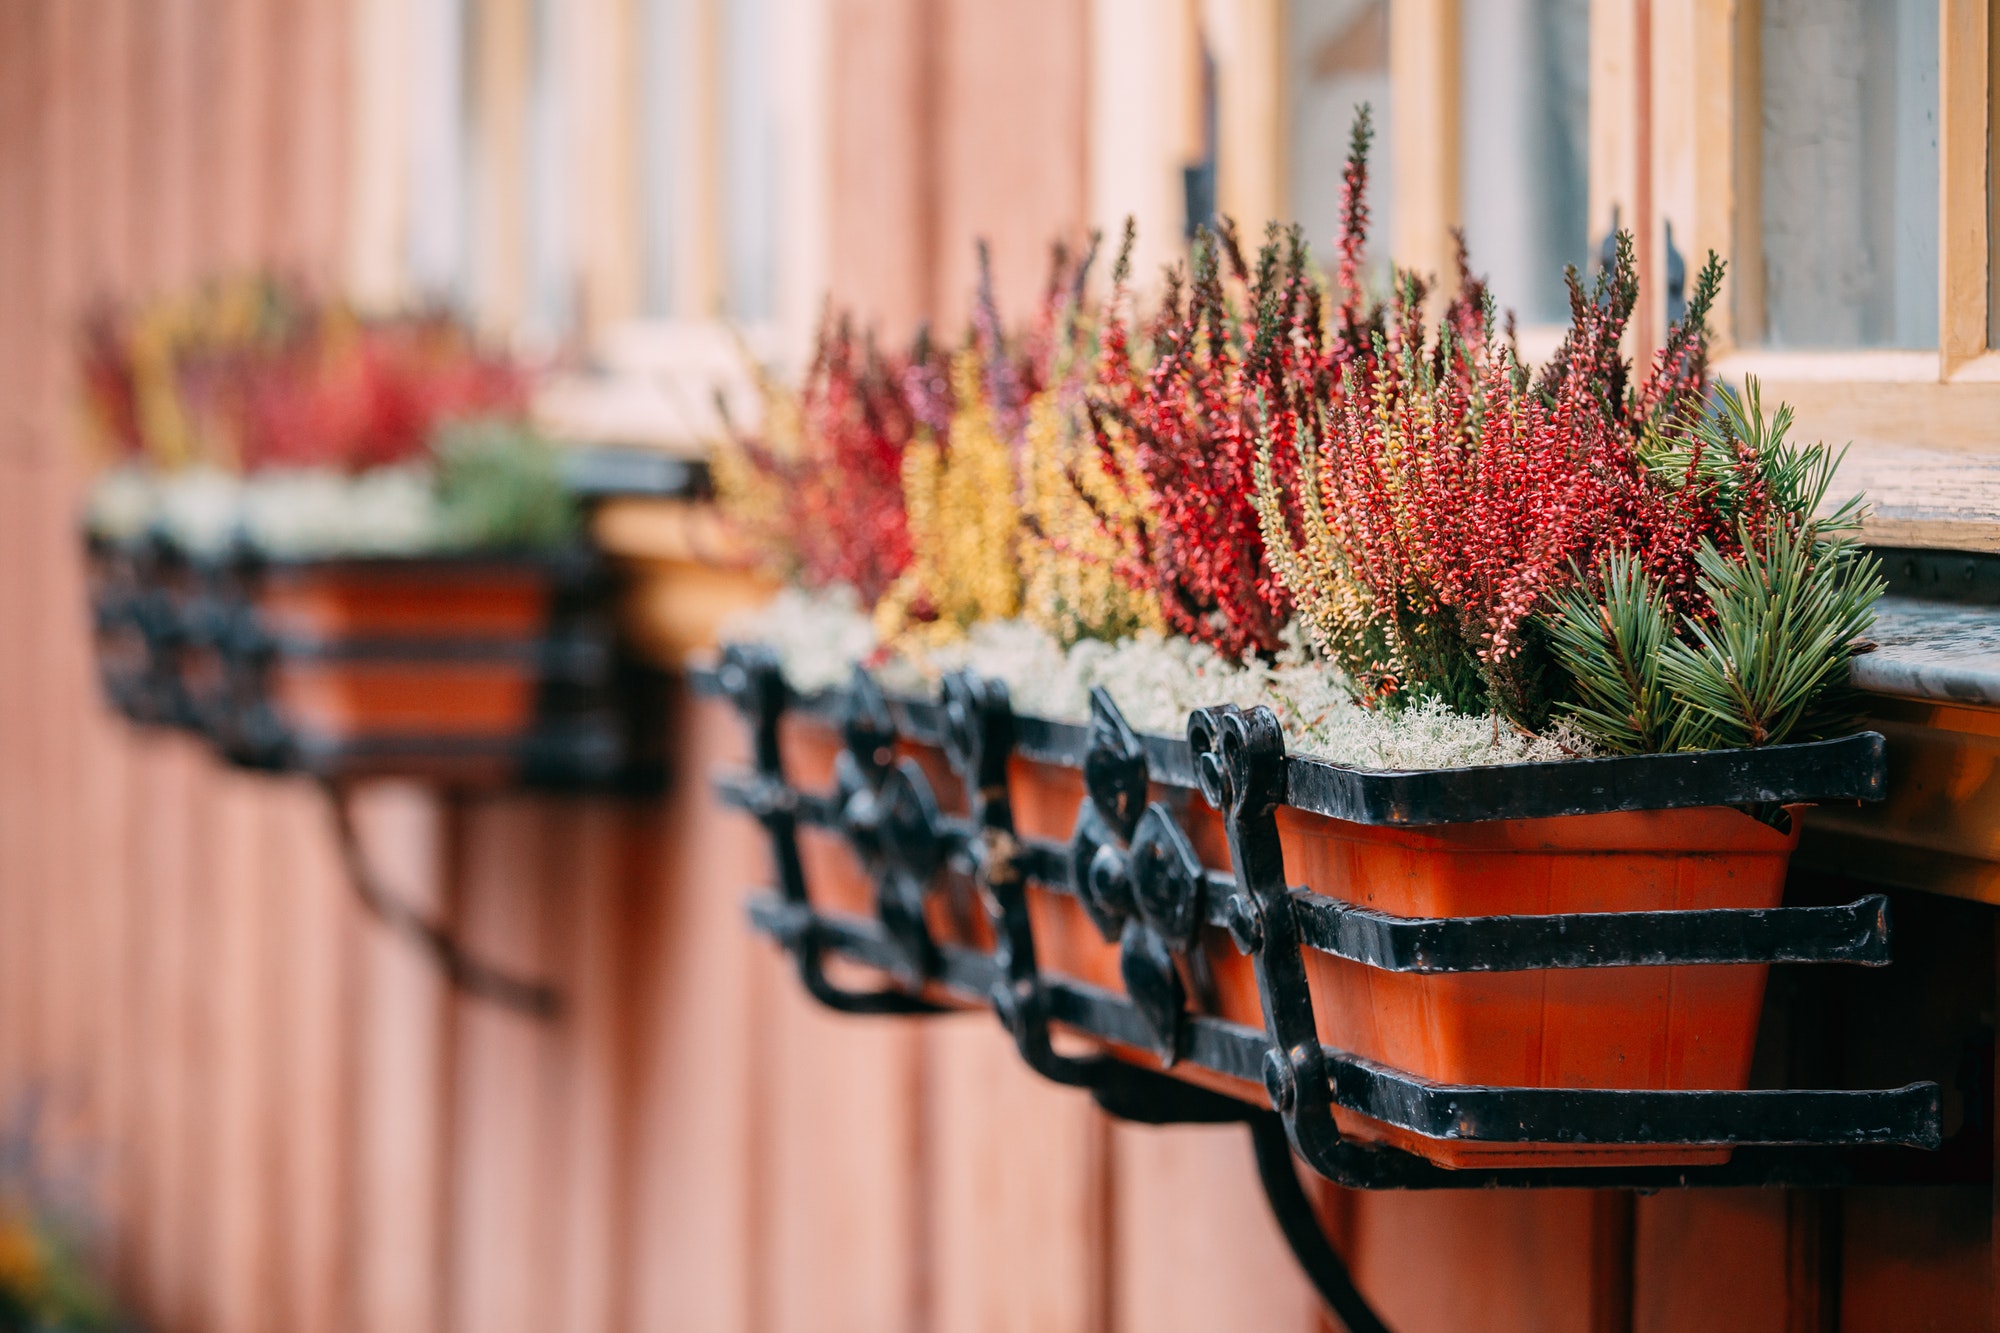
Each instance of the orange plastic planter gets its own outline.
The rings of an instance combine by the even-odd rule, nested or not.
[[[1326,1045],[1442,1083],[1500,1086],[1642,1089],[1740,1089],[1747,1085],[1767,973],[1761,965],[1637,967],[1438,975],[1393,973],[1309,950],[1307,968],[1320,1038]],[[1778,906],[1796,838],[1729,808],[1621,813],[1413,828],[1363,826],[1286,808],[1278,816],[1289,880],[1323,895],[1406,918]],[[1435,1141],[1343,1111],[1337,1113],[1343,1134],[1392,1143],[1443,1165],[1700,1163],[1726,1160],[1727,1149]],[[1122,990],[1117,945],[1104,940],[1074,897],[1030,886],[1039,967],[1110,991]],[[1011,761],[1010,782],[1017,828],[1023,835],[1066,841],[1085,793],[1079,771],[1018,758]],[[1234,1022],[1263,1026],[1253,968],[1221,930],[1210,928],[1201,944],[1214,980],[1213,1013]],[[868,914],[873,891],[838,840],[816,839],[808,867],[811,890],[827,909]],[[824,727],[794,722],[786,739],[791,755],[815,755],[792,779],[821,789],[830,779],[836,740]],[[1210,866],[1229,866],[1223,822],[1196,794],[1188,796],[1185,823],[1195,848]],[[1263,1089],[1187,1069],[1179,1072],[1262,1104]],[[939,938],[984,946],[947,912],[932,921]],[[942,765],[932,753],[924,764],[935,780]],[[1119,1051],[1149,1065],[1147,1053]]]
[[[289,727],[322,743],[381,736],[500,740],[527,730],[534,720],[538,681],[534,647],[546,634],[552,585],[547,571],[530,564],[442,560],[380,560],[275,565],[262,574],[255,596],[257,620],[280,643],[270,682],[271,696]],[[467,650],[460,654],[436,651],[446,646]]]
[[[272,692],[280,712],[295,727],[316,737],[355,737],[378,734],[459,738],[503,737],[526,730],[534,715],[537,684],[531,665],[513,662],[349,661],[304,659],[280,661],[273,672]]]
[[[271,633],[317,640],[351,638],[537,639],[545,629],[550,597],[548,573],[534,565],[491,562],[412,559],[272,565],[262,573],[257,596],[258,613]]]
[[[1739,1089],[1747,1085],[1767,972],[1761,965],[1647,967],[1430,975],[1388,972],[1310,950],[1306,958],[1319,1035],[1327,1045],[1439,1082],[1496,1086],[1649,1089]],[[1729,808],[1621,813],[1415,828],[1367,827],[1286,808],[1278,816],[1289,881],[1320,894],[1405,918],[1778,906],[1797,831],[1787,834]],[[1388,1141],[1449,1167],[1562,1161],[1633,1164],[1725,1160],[1727,1149],[1507,1144],[1432,1140],[1339,1111],[1341,1130],[1358,1138]],[[1066,896],[1035,890],[1037,951],[1043,967],[1110,989],[1120,989],[1117,947],[1102,940],[1078,903]],[[1083,795],[1080,773],[1017,759],[1011,773],[1017,823],[1023,834],[1066,839]],[[1253,970],[1221,930],[1209,929],[1204,940],[1220,1016],[1257,1027],[1263,1023]],[[1187,821],[1191,839],[1207,864],[1229,865],[1221,817],[1192,796]]]

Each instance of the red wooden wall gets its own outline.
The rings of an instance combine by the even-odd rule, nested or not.
[[[654,802],[518,797],[452,800],[418,787],[382,785],[361,798],[366,851],[395,892],[448,920],[481,955],[556,979],[570,1001],[561,1021],[544,1025],[451,995],[427,961],[365,919],[342,879],[321,794],[305,783],[220,770],[190,740],[135,731],[105,714],[92,685],[74,522],[80,484],[67,339],[89,299],[172,288],[224,268],[276,261],[333,280],[341,267],[349,12],[345,0],[0,0],[0,1114],[42,1095],[68,1161],[85,1160],[119,1287],[159,1330],[781,1331],[1318,1329],[1321,1318],[1266,1217],[1239,1131],[1122,1128],[1024,1072],[993,1022],[976,1016],[923,1025],[824,1017],[742,925],[739,891],[765,874],[756,837],[711,808],[698,774],[738,746],[731,720],[709,706],[682,715],[683,782]],[[1989,1200],[1976,1194],[1846,1204],[1777,1194],[1328,1197],[1328,1217],[1364,1284],[1397,1329],[1578,1330],[1991,1327]],[[1038,286],[1047,237],[1084,224],[1084,0],[834,0],[832,271],[837,292],[893,325],[964,313],[975,230],[993,237],[1003,298],[1017,306]]]

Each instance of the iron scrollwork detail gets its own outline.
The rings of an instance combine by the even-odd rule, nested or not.
[[[1048,983],[1040,969],[1028,899],[1029,859],[1014,822],[1008,784],[1008,761],[1015,745],[1014,718],[1005,684],[964,671],[944,678],[944,750],[969,793],[972,834],[969,846],[975,877],[995,935],[994,959],[1000,973],[989,999],[1028,1066],[1054,1082],[1088,1089],[1099,1105],[1115,1117],[1145,1123],[1236,1123],[1258,1113],[1229,1098],[1149,1071],[1108,1054],[1073,1056],[1055,1052],[1050,1037],[1052,1005]],[[1136,774],[1125,764],[1116,765],[1116,783],[1104,785],[1101,775],[1110,770],[1099,764],[1101,805],[1119,809],[1111,788],[1142,800],[1147,788],[1142,752]],[[1102,837],[1073,846],[1072,851],[1091,858],[1101,849],[1124,861],[1133,854]],[[1133,736],[1106,698],[1106,735]],[[1080,834],[1103,811],[1087,801],[1079,818]],[[1142,863],[1151,864],[1151,853],[1139,852]]]
[[[1162,802],[1147,802],[1148,772],[1143,745],[1101,686],[1092,690],[1091,744],[1083,764],[1088,799],[1080,813],[1068,850],[1073,885],[1086,911],[1106,941],[1119,943],[1121,976],[1130,999],[1145,1020],[1162,1065],[1170,1066],[1181,1056],[1190,985],[1205,998],[1212,986],[1195,943],[1206,918],[1206,871],[1170,808]]]
[[[1341,1178],[1341,1136],[1332,1116],[1332,1092],[1305,972],[1299,927],[1286,877],[1275,815],[1286,796],[1285,745],[1281,726],[1270,709],[1260,706],[1246,711],[1231,705],[1196,710],[1189,718],[1188,739],[1203,797],[1224,816],[1237,890],[1225,904],[1225,916],[1236,947],[1252,957],[1270,1046],[1264,1058],[1263,1082],[1296,1152],[1311,1166],[1332,1178]]]
[[[912,759],[895,757],[895,726],[880,687],[866,670],[856,667],[841,728],[846,746],[836,759],[838,824],[875,884],[877,915],[898,951],[897,979],[912,989],[937,974],[940,956],[925,915],[925,900],[931,884],[947,859],[951,843],[934,795],[921,767]]]
[[[835,1011],[853,1014],[924,1014],[940,1012],[942,1007],[897,989],[857,991],[841,987],[826,975],[823,962],[832,945],[809,898],[797,834],[800,821],[800,795],[785,781],[778,727],[790,694],[777,655],[764,647],[739,645],[728,648],[717,672],[721,689],[743,716],[751,732],[754,778],[742,803],[769,836],[783,909],[773,933],[793,957],[803,986],[817,1001]],[[866,724],[880,718],[867,718],[848,729],[848,747],[836,764],[844,775],[850,768],[870,794],[870,807],[879,814],[882,795],[865,777],[869,765],[893,748],[893,727],[886,744],[869,746],[881,733],[865,731]]]
[[[942,683],[944,752],[967,790],[973,834],[969,846],[976,884],[995,935],[994,959],[1000,974],[989,996],[994,1011],[1030,1067],[1055,1082],[1091,1088],[1112,1072],[1107,1058],[1058,1055],[1049,1039],[1050,1003],[1037,958],[1027,892],[1028,876],[1012,812],[1007,770],[1014,743],[1014,717],[1005,683],[968,672],[949,674]]]

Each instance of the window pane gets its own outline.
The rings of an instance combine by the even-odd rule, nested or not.
[[[1589,0],[1482,0],[1461,9],[1461,209],[1473,269],[1489,277],[1497,304],[1526,324],[1560,323],[1567,318],[1566,265],[1586,267],[1589,257],[1587,172]]]
[[[1319,261],[1330,262],[1339,226],[1341,175],[1356,107],[1370,103],[1376,133],[1368,192],[1371,216],[1371,258],[1379,265],[1387,256],[1394,206],[1389,155],[1388,0],[1296,0],[1286,7],[1286,86],[1289,91],[1289,159],[1286,165],[1291,216],[1302,225]]]
[[[466,56],[472,33],[465,0],[421,0],[412,10],[414,67],[425,74],[411,83],[410,207],[407,234],[407,258],[410,287],[420,298],[466,305],[470,298],[470,219],[466,203],[470,145]]]
[[[1936,0],[1764,0],[1762,19],[1763,138],[1761,194],[1767,340],[1774,346],[1935,348],[1938,318],[1938,17]]]
[[[682,48],[682,18],[677,0],[642,0],[639,15],[640,122],[638,138],[641,227],[642,309],[647,316],[663,317],[675,314],[675,210],[679,206],[678,191],[684,86],[675,58]]]
[[[723,8],[723,139],[720,147],[727,314],[742,321],[770,318],[774,310],[776,132],[774,114],[775,91],[769,78],[774,41],[768,0],[730,0]]]
[[[537,0],[532,10],[533,58],[528,96],[525,189],[528,328],[545,337],[558,337],[567,331],[573,319],[577,277],[571,240],[568,135],[564,75],[567,65],[567,32],[560,0]]]

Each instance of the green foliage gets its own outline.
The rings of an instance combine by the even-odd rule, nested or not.
[[[1823,533],[1856,531],[1864,508],[1860,496],[1850,497],[1828,515],[1814,516],[1825,501],[1845,451],[1832,450],[1822,443],[1798,445],[1788,437],[1795,418],[1790,404],[1781,404],[1767,417],[1762,407],[1760,381],[1750,376],[1741,395],[1718,385],[1713,410],[1699,416],[1691,431],[1675,432],[1670,440],[1653,437],[1646,458],[1649,469],[1674,487],[1694,487],[1714,500],[1717,512],[1733,525],[1760,506],[1812,523]]]
[[[1596,589],[1580,573],[1575,585],[1560,596],[1549,625],[1554,655],[1575,678],[1580,698],[1564,706],[1577,725],[1607,750],[1623,754],[1651,753],[1667,747],[1675,704],[1661,683],[1663,652],[1673,641],[1672,615],[1666,600],[1637,557],[1626,551],[1610,551],[1596,573]]]
[[[578,505],[562,480],[559,451],[551,442],[525,424],[501,418],[459,422],[441,429],[433,442],[439,511],[447,545],[478,549],[539,550],[562,546],[575,539],[581,526]]]
[[[1823,445],[1791,442],[1792,410],[1783,404],[1767,416],[1754,378],[1741,396],[1719,389],[1713,409],[1667,440],[1655,435],[1646,465],[1676,489],[1695,489],[1706,509],[1729,523],[1697,549],[1694,606],[1676,622],[1666,590],[1635,554],[1616,551],[1589,580],[1556,599],[1548,618],[1556,655],[1571,677],[1576,697],[1563,706],[1579,727],[1609,751],[1624,753],[1759,746],[1836,734],[1853,726],[1861,711],[1846,676],[1855,645],[1873,621],[1873,604],[1885,588],[1877,562],[1855,543],[1864,505],[1856,496],[1822,514],[1842,454]]]
[[[1686,639],[1667,644],[1658,669],[1661,681],[1681,705],[1670,743],[1674,749],[1709,749],[1767,745],[1837,733],[1852,726],[1860,711],[1845,678],[1854,644],[1874,621],[1873,604],[1885,589],[1877,561],[1848,540],[1821,540],[1817,526],[1808,523],[1795,528],[1777,527],[1760,539],[1745,532],[1741,555],[1726,558],[1710,544],[1700,552],[1701,588],[1715,609],[1713,622],[1689,620]]]

